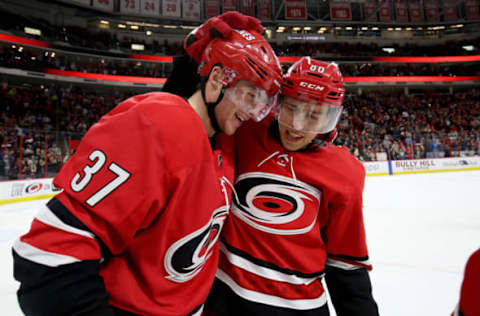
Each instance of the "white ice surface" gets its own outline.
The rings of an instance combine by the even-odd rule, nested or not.
[[[45,204],[46,200],[38,200],[12,204],[1,205],[0,208],[0,294],[0,315],[11,316],[23,315],[18,305],[16,297],[16,291],[19,284],[13,277],[13,266],[12,253],[11,249],[14,241],[21,235],[25,233],[29,230],[31,222],[37,211],[42,204]]]
[[[449,315],[454,308],[457,302],[465,264],[470,254],[480,247],[480,171],[372,177],[367,177],[364,195],[364,215],[370,256],[374,269],[371,273],[374,294],[382,316],[432,316]],[[46,200],[0,205],[0,298],[1,314],[9,316],[22,315],[16,300],[16,292],[18,284],[13,278],[11,247],[14,240],[29,229],[30,223],[40,205],[44,204]]]
[[[378,302],[381,316],[403,316],[408,315],[431,316],[449,315],[457,304],[465,264],[469,256],[480,247],[480,170],[469,172],[460,172],[372,177],[367,178],[364,194],[364,215],[370,256],[374,267],[371,275],[375,297]]]

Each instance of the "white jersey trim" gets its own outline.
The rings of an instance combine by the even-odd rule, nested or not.
[[[460,310],[459,305],[458,303],[454,311],[453,316],[460,316]]]
[[[199,311],[197,311],[193,314],[190,316],[201,316],[203,312],[204,306],[203,304],[198,310]]]
[[[13,243],[13,248],[18,255],[24,258],[33,262],[51,267],[56,267],[62,265],[78,262],[82,261],[73,257],[45,251],[35,247],[18,239]]]
[[[95,235],[91,233],[74,227],[66,224],[59,219],[46,205],[41,208],[36,216],[37,220],[45,224],[56,228],[61,230],[94,239]]]
[[[322,278],[324,274],[316,277],[309,278],[305,278],[294,275],[287,274],[282,272],[258,265],[248,260],[229,251],[223,242],[220,242],[220,250],[227,258],[230,263],[235,266],[247,271],[251,273],[271,280],[293,284],[298,285],[308,285],[317,279]]]
[[[363,261],[356,261],[360,264],[359,265],[351,264],[352,263],[347,263],[343,261],[331,259],[332,258],[327,258],[326,263],[324,264],[331,266],[345,270],[355,270],[363,268],[365,268],[361,265],[370,265],[370,264],[369,260]]]
[[[327,300],[326,294],[324,291],[318,298],[310,299],[287,299],[258,292],[243,288],[227,275],[224,271],[219,268],[216,273],[216,277],[229,286],[236,294],[245,299],[251,301],[273,306],[284,308],[288,308],[298,310],[304,310],[313,309],[321,307],[326,304]]]

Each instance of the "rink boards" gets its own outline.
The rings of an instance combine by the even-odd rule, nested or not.
[[[38,179],[30,179],[22,180],[6,181],[0,182],[0,205],[5,204],[40,199],[44,199],[52,197],[60,191],[53,186],[52,182],[52,178],[42,178]]]
[[[392,175],[422,173],[444,172],[455,171],[463,171],[480,170],[480,157],[475,156],[473,157],[461,157],[451,158],[429,159],[403,160],[387,161],[365,162],[363,163],[366,170],[367,176]]]

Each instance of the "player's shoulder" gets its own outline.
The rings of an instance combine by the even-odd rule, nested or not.
[[[194,110],[185,99],[169,93],[159,92],[153,92],[135,96],[128,99],[121,103],[107,115],[106,120],[111,119],[117,121],[117,125],[124,121],[125,128],[129,128],[124,133],[128,138],[135,130],[139,137],[148,139],[159,148],[163,151],[169,152],[169,156],[176,156],[181,157],[182,164],[188,164],[205,158],[211,149],[207,134],[200,118]],[[198,155],[191,155],[191,152],[196,152]]]
[[[348,148],[344,146],[340,146],[332,144],[328,144],[325,148],[331,156],[332,162],[338,165],[338,167],[345,171],[345,174],[351,174],[349,175],[357,174],[361,177],[365,177],[365,169],[362,163],[355,157],[351,154]]]
[[[349,149],[345,146],[340,145],[328,144],[326,147],[327,150],[338,159],[345,163],[348,163],[355,167],[363,168],[363,164],[356,158],[350,153]]]
[[[112,111],[108,113],[107,117],[113,117],[117,115],[127,115],[133,120],[137,119],[143,125],[150,125],[154,126],[156,130],[163,134],[174,134],[180,131],[201,131],[204,129],[200,118],[186,100],[176,95],[162,92],[151,92],[145,94],[134,96],[124,101],[115,107]],[[185,133],[190,136],[194,139],[193,133]]]
[[[174,113],[181,116],[194,116],[194,112],[185,99],[173,94],[161,92],[151,92],[131,97],[122,102],[113,109],[108,115],[113,116],[122,113],[131,111],[133,112],[142,113],[148,116],[152,119],[159,118],[165,118],[167,114]],[[158,114],[162,114],[158,118]]]
[[[473,253],[469,258],[468,260],[468,264],[473,266],[478,267],[480,268],[480,249],[479,249]]]

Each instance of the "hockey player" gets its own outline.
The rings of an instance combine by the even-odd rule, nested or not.
[[[479,249],[473,253],[468,260],[465,268],[464,277],[461,288],[460,299],[458,304],[455,310],[452,314],[452,316],[480,316],[480,303],[479,299],[480,287],[480,249]]]
[[[20,237],[13,246],[14,276],[20,283],[18,298],[21,309],[26,315],[200,315],[206,298],[213,282],[219,255],[218,236],[228,212],[229,196],[225,182],[233,177],[233,163],[229,154],[228,139],[218,138],[215,147],[213,135],[219,130],[231,136],[248,118],[261,119],[273,103],[281,82],[281,69],[272,49],[260,34],[261,28],[259,21],[234,12],[208,21],[188,37],[187,51],[200,56],[202,85],[188,100],[166,93],[148,93],[127,99],[106,115],[88,131],[75,153],[54,179],[55,186],[64,190],[39,210],[28,233]],[[196,34],[204,34],[197,41]]]
[[[236,152],[236,180],[231,213],[222,232],[220,246],[220,260],[217,277],[207,303],[207,310],[216,316],[231,315],[329,315],[326,293],[322,285],[322,277],[326,280],[333,304],[338,316],[377,316],[378,309],[373,297],[368,272],[371,268],[367,250],[362,211],[362,196],[365,174],[362,164],[350,154],[347,148],[330,144],[336,133],[335,127],[341,114],[344,96],[343,79],[337,65],[303,57],[291,67],[284,76],[277,118],[272,115],[258,124],[245,124],[235,136]]]

